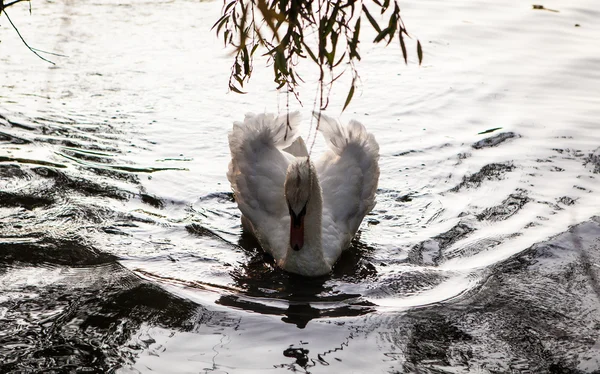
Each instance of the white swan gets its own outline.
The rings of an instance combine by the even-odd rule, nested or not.
[[[367,132],[364,126],[355,120],[344,126],[333,119],[321,114],[319,129],[330,148],[314,165],[302,139],[298,135],[300,115],[296,112],[276,117],[270,114],[247,114],[243,123],[236,122],[228,138],[232,158],[227,175],[234,192],[235,199],[242,214],[243,228],[254,234],[263,248],[273,256],[278,266],[289,272],[310,276],[327,275],[343,250],[347,249],[363,218],[374,206],[379,174],[379,147],[373,135]]]

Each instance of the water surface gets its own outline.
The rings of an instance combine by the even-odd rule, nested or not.
[[[537,10],[521,2],[434,1],[402,4],[407,27],[425,46],[425,63],[419,68],[414,53],[404,67],[400,50],[361,44],[361,87],[341,120],[358,119],[374,133],[381,146],[381,177],[375,210],[367,216],[354,243],[327,278],[308,279],[280,272],[252,238],[243,233],[225,174],[229,160],[226,132],[245,112],[286,111],[286,96],[274,90],[269,70],[258,62],[246,96],[226,92],[231,57],[209,29],[222,7],[218,2],[137,2],[129,4],[103,0],[83,3],[63,1],[34,4],[31,16],[26,6],[11,6],[8,13],[32,46],[67,56],[50,56],[56,65],[46,64],[28,51],[5,21],[0,28],[0,284],[0,372],[263,372],[531,372],[592,372],[600,369],[598,257],[600,242],[598,178],[600,171],[600,95],[599,6],[590,0],[543,4],[558,11]],[[315,85],[310,78],[300,93],[304,106],[291,102],[291,109],[301,110],[308,135]],[[334,90],[328,114],[339,116],[345,97],[345,86]],[[317,138],[315,155],[324,148]]]

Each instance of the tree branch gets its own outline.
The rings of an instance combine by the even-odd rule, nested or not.
[[[25,1],[29,2],[29,10],[31,14],[31,0],[15,0],[6,4],[4,4],[4,0],[0,0],[0,17],[4,9],[8,8],[8,7],[20,2]]]
[[[332,86],[346,70],[352,71],[352,82],[344,104],[345,110],[350,103],[360,80],[354,62],[360,60],[359,48],[361,19],[365,18],[377,33],[373,43],[383,42],[390,44],[398,31],[400,46],[405,63],[407,62],[407,54],[403,36],[409,36],[402,20],[398,0],[223,0],[224,4],[221,16],[213,27],[218,35],[222,34],[225,44],[234,48],[233,61],[229,83],[229,90],[242,94],[244,84],[249,81],[253,68],[253,56],[257,48],[267,49],[263,55],[268,57],[267,65],[273,67],[273,76],[277,91],[286,88],[288,94],[293,93],[300,104],[298,88],[303,80],[295,69],[303,58],[315,64],[319,72],[319,110],[324,110],[328,105]],[[417,39],[417,53],[420,65],[423,58],[423,51],[420,43]],[[315,43],[308,43],[306,38],[317,36]]]

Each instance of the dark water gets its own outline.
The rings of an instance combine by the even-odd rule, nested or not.
[[[598,4],[583,0],[569,4],[543,4],[560,12],[539,11],[520,3],[433,2],[404,8],[425,48],[426,65],[402,67],[400,51],[383,52],[365,45],[361,69],[364,87],[342,119],[358,118],[374,133],[381,146],[381,177],[375,210],[367,216],[356,239],[329,276],[310,279],[283,273],[240,227],[240,217],[225,177],[228,159],[227,130],[248,111],[275,111],[285,107],[285,97],[272,90],[269,76],[257,68],[247,96],[234,96],[225,92],[229,57],[207,28],[221,7],[221,3],[163,2],[139,4],[50,2],[12,12],[11,16],[34,43],[67,55],[51,67],[31,56],[3,22],[0,28],[0,205],[0,373],[120,372],[197,373],[319,372],[402,373],[600,373],[600,200],[597,196],[600,161],[599,49]],[[346,96],[333,94],[330,115],[337,115]]]
[[[162,210],[170,203],[145,193],[138,179],[146,174],[119,171],[100,155],[110,151],[106,146],[84,147],[76,143],[87,136],[70,130],[75,123],[61,125],[60,137],[48,135],[43,122],[35,119],[27,125],[4,117],[0,119],[4,134],[26,133],[29,138],[5,135],[3,147],[42,147],[45,142],[74,150],[69,157],[106,165],[102,168],[87,167],[75,168],[32,159],[6,157],[1,163],[0,284],[0,372],[113,372],[118,371],[199,372],[250,372],[270,369],[309,372],[346,370],[396,372],[529,372],[568,373],[593,372],[600,366],[600,282],[600,218],[595,218],[479,272],[477,285],[448,301],[399,310],[380,307],[365,295],[407,295],[439,284],[448,276],[436,271],[408,272],[391,277],[378,274],[377,268],[390,266],[373,259],[374,250],[358,239],[328,277],[312,279],[287,274],[273,267],[272,260],[246,235],[238,236],[238,243],[230,243],[216,232],[195,222],[180,226],[189,236],[219,242],[219,246],[244,252],[244,262],[229,266],[230,285],[222,286],[200,280],[193,282],[160,276],[140,269],[134,272],[120,264],[127,259],[97,248],[98,238],[129,237],[128,229],[156,223],[112,208],[112,204],[138,201],[141,206]],[[460,224],[409,249],[404,264],[439,266],[449,258],[466,255],[447,252],[448,247],[476,230],[467,224]],[[498,222],[508,219],[530,201],[526,195],[514,192],[496,206],[483,210],[476,219]],[[475,188],[516,168],[511,164],[490,164],[461,181],[453,190]],[[198,206],[233,205],[231,194],[219,193],[200,199]],[[593,154],[583,157],[593,173],[597,173],[597,156]],[[189,296],[199,292],[213,294],[214,304]],[[416,197],[399,196],[403,204],[411,204]],[[393,194],[382,190],[380,194],[391,198]],[[567,206],[575,203],[567,199],[561,203]],[[177,256],[176,250],[163,256]],[[116,186],[124,182],[128,189]],[[199,258],[186,261],[209,261]]]

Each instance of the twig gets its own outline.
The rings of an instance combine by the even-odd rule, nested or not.
[[[3,12],[10,23],[15,30],[22,41],[30,51],[31,51],[41,59],[53,65],[55,65],[55,63],[45,58],[38,53],[34,48],[30,47],[23,37],[22,36],[19,31],[15,24],[13,23],[6,11],[6,7],[9,5],[5,6],[4,7]],[[28,1],[26,0],[15,0],[11,3],[8,4],[11,5],[17,2],[22,1]],[[43,52],[46,53],[48,52]]]
[[[46,51],[36,48],[30,48],[33,50],[43,53],[56,56],[63,57],[67,57],[69,56],[53,52]]]
[[[0,16],[4,9],[10,6],[15,4],[16,3],[23,1],[31,1],[29,0],[16,0],[5,5],[3,0],[0,0]]]
[[[17,0],[13,1],[9,3],[3,5],[3,8],[6,8],[17,3],[24,1],[31,1],[29,0]]]

